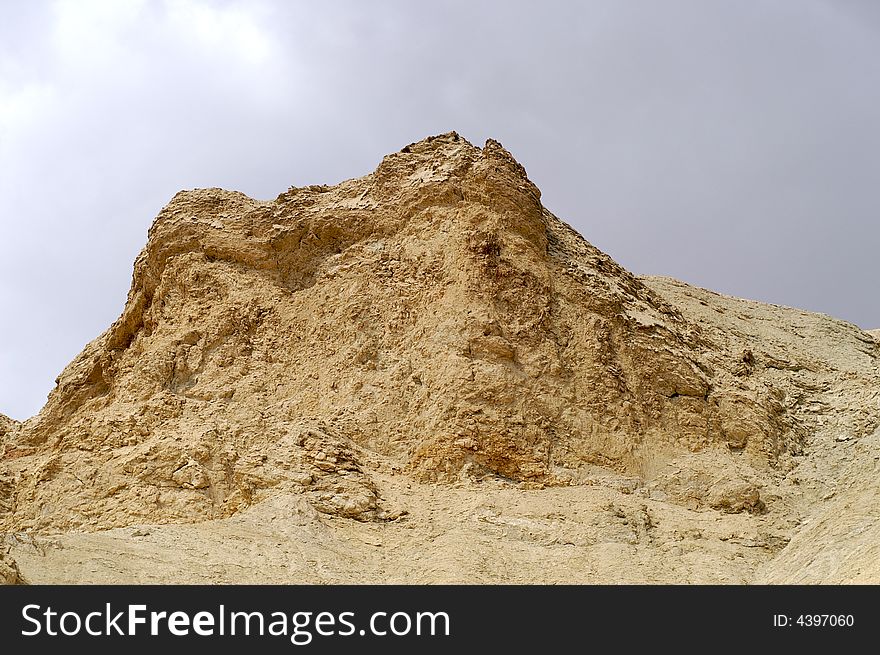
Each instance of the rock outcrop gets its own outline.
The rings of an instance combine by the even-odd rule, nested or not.
[[[858,438],[875,430],[880,412],[843,407],[831,391],[844,388],[869,403],[868,385],[877,379],[878,342],[853,326],[807,315],[796,329],[772,321],[789,321],[795,310],[780,310],[763,323],[755,318],[765,306],[720,297],[664,278],[637,278],[622,268],[542,206],[540,193],[508,151],[490,139],[481,150],[451,132],[421,141],[385,158],[372,174],[333,186],[293,187],[269,202],[218,189],[179,192],[160,213],[135,264],[132,286],[122,316],[63,371],[42,412],[20,426],[0,416],[0,530],[94,530],[148,523],[189,523],[229,517],[281,493],[301,497],[322,514],[378,523],[404,515],[383,490],[389,476],[419,483],[474,484],[491,478],[531,489],[595,484],[602,471],[654,501],[687,508],[757,516],[791,504],[779,487],[810,447],[812,435],[826,428],[815,408],[836,402],[836,428]],[[832,337],[843,339],[846,363],[815,348]]]
[[[9,585],[24,584],[16,562],[11,556],[9,552],[9,548],[0,546],[0,585]]]
[[[333,187],[292,188],[270,203],[217,189],[180,192],[160,214],[135,265],[133,285],[122,317],[62,372],[45,408],[19,439],[18,457],[3,466],[20,477],[8,525],[109,527],[133,520],[193,520],[230,515],[276,485],[292,485],[311,495],[321,510],[364,519],[382,519],[384,509],[362,461],[375,455],[422,481],[492,474],[536,484],[569,484],[588,463],[643,476],[679,452],[718,451],[760,467],[773,464],[783,452],[799,449],[801,437],[768,387],[730,383],[733,374],[703,357],[700,328],[542,207],[539,192],[509,153],[493,140],[480,150],[453,133],[418,142],[384,159],[374,174]],[[757,502],[735,502],[730,507],[757,507]]]
[[[17,428],[19,424],[12,419],[0,413],[0,439],[4,439],[13,432],[13,430]]]

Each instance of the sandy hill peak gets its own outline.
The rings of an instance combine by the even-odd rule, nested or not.
[[[445,483],[500,479],[528,488],[592,484],[607,471],[628,491],[641,486],[670,503],[757,514],[768,509],[760,488],[804,448],[805,433],[786,386],[767,372],[768,359],[747,340],[721,339],[711,321],[701,319],[672,284],[635,278],[545,209],[524,168],[495,140],[479,149],[453,132],[414,143],[383,159],[374,173],[333,186],[292,187],[270,202],[215,188],[179,192],[159,214],[134,265],[133,283],[122,316],[64,369],[44,409],[7,440],[0,466],[0,524],[5,530],[114,527],[139,523],[191,522],[231,516],[280,492],[299,495],[322,513],[368,521],[393,520],[404,511],[383,497],[382,475]]]

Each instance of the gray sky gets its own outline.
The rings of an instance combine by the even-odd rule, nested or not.
[[[633,272],[672,276],[729,294],[825,312],[870,328],[880,326],[878,196],[880,187],[880,2],[838,0],[499,2],[257,2],[83,0],[51,2],[0,0],[0,411],[20,420],[37,412],[62,368],[121,313],[133,264],[157,211],[181,188],[219,186],[270,199],[293,184],[332,183],[372,171],[382,156],[424,136],[454,129],[479,146],[491,135],[512,151],[542,190],[545,205]]]

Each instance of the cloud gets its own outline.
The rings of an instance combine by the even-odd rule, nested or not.
[[[25,83],[17,88],[7,83],[0,87],[0,150],[21,133],[44,120],[44,112],[53,105],[54,94],[51,86],[39,83]],[[7,76],[0,73],[0,85]]]
[[[57,64],[69,74],[70,70],[106,70],[116,65],[116,57],[128,55],[127,40],[143,27],[142,21],[147,3],[143,0],[59,0],[52,5],[52,16],[51,35]]]
[[[272,40],[264,29],[257,23],[254,15],[242,6],[220,7],[193,0],[166,0],[165,5],[169,24],[182,38],[210,54],[223,56],[230,55],[233,60],[238,60],[251,64],[259,64],[267,61],[274,51]]]
[[[831,313],[870,327],[880,325],[880,306],[871,300],[879,273],[876,181],[880,175],[880,16],[874,3],[844,0],[616,2],[406,1],[62,0],[6,4],[0,27],[0,312],[0,411],[22,418],[37,411],[60,369],[118,316],[125,298],[134,259],[158,210],[179,188],[222,186],[267,199],[293,184],[330,183],[371,171],[382,155],[429,134],[456,129],[474,142],[497,137],[521,160],[540,187],[548,207],[635,272],[668,274],[724,292]]]

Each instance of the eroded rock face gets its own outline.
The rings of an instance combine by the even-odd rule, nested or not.
[[[8,547],[0,546],[0,585],[10,585],[23,584],[24,582],[22,578],[16,562],[9,553]]]
[[[7,435],[11,436],[11,433],[17,428],[19,423],[2,414],[0,414],[0,440],[5,439]]]
[[[150,230],[147,245],[135,262],[132,287],[122,316],[65,369],[41,414],[14,430],[0,422],[5,451],[0,465],[0,524],[3,529],[123,526],[137,522],[195,521],[231,515],[279,488],[303,493],[322,512],[363,520],[380,520],[396,514],[385,506],[372,472],[381,470],[432,482],[495,475],[534,486],[579,483],[583,467],[602,466],[655,484],[674,500],[681,480],[655,477],[667,462],[683,456],[698,473],[703,456],[758,472],[773,467],[782,453],[799,451],[803,437],[770,379],[752,374],[753,360],[743,352],[718,352],[701,327],[543,208],[540,193],[511,155],[492,139],[481,150],[451,132],[416,143],[384,159],[374,173],[330,187],[292,188],[269,202],[218,189],[181,192],[162,210]],[[721,489],[711,475],[685,490],[688,498],[732,511],[757,511],[758,489],[735,482]]]

